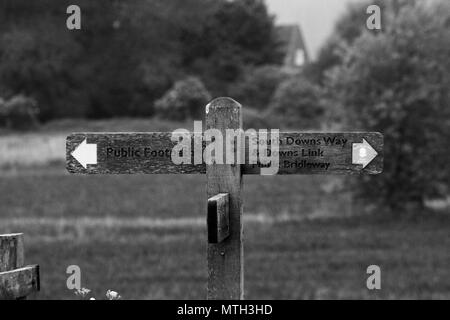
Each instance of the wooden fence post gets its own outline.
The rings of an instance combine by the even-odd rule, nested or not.
[[[0,300],[5,300],[24,299],[30,294],[34,292],[39,291],[40,287],[39,274],[39,266],[35,265],[28,266],[24,266],[24,247],[23,234],[19,233],[17,234],[12,234],[0,235]]]
[[[228,194],[229,206],[229,230],[228,235],[222,242],[216,243],[208,243],[207,255],[208,267],[207,299],[231,299],[236,300],[244,298],[244,264],[243,251],[242,198],[242,178],[240,165],[213,164],[206,167],[207,183],[207,195],[209,199],[220,194]],[[220,98],[211,102],[206,108],[206,129],[218,129],[225,138],[225,129],[242,129],[242,114],[241,105],[235,101],[229,98]]]
[[[0,272],[10,271],[11,270],[21,268],[24,266],[24,249],[23,234],[20,233],[16,234],[10,234],[0,235]]]

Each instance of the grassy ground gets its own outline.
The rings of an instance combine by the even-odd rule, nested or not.
[[[40,263],[43,289],[37,298],[73,298],[73,294],[66,288],[66,267],[72,264],[80,265],[82,272],[82,285],[93,290],[98,298],[108,289],[118,290],[125,299],[204,298],[206,282],[205,176],[69,176],[64,169],[64,137],[73,131],[162,131],[190,125],[138,120],[114,120],[82,123],[71,121],[51,123],[35,133],[21,134],[7,133],[0,137],[0,233],[26,232],[26,263]],[[319,298],[450,298],[450,215],[423,213],[420,219],[360,216],[358,210],[351,206],[350,196],[341,190],[346,181],[338,177],[300,176],[281,176],[277,177],[245,177],[245,272],[247,298],[284,298],[288,299]],[[366,267],[374,263],[382,268],[382,291],[374,292],[366,289]]]
[[[367,298],[371,299],[388,298],[450,298],[450,254],[449,219],[433,215],[422,221],[405,221],[388,223],[367,218],[359,219],[352,218],[305,221],[280,221],[272,223],[247,222],[245,236],[246,298],[265,299]],[[149,226],[116,226],[90,227],[86,224],[81,230],[75,225],[67,226],[55,234],[56,225],[48,229],[35,226],[25,229],[29,234],[26,244],[28,262],[40,262],[42,275],[42,291],[38,298],[74,298],[65,286],[66,280],[65,267],[75,263],[82,268],[82,285],[92,289],[97,298],[109,288],[117,290],[127,299],[204,298],[206,281],[205,242],[205,229],[200,225],[166,228],[156,228]],[[382,291],[370,291],[366,289],[366,267],[374,263],[382,268]]]

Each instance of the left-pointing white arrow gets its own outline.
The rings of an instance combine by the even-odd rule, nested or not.
[[[85,139],[71,154],[86,170],[88,164],[97,164],[97,145],[95,144],[87,144],[87,139]]]
[[[376,150],[372,148],[372,146],[364,139],[363,138],[363,143],[353,143],[352,158],[352,163],[355,164],[360,164],[365,168],[378,154]]]

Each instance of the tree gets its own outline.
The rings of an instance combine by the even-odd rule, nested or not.
[[[435,1],[431,3],[419,1],[413,5],[401,8],[395,17],[384,22],[389,27],[382,33],[365,32],[343,56],[343,64],[331,74],[329,84],[334,90],[333,103],[341,105],[346,115],[347,126],[353,130],[380,131],[385,135],[384,157],[385,167],[383,174],[375,177],[361,177],[357,180],[362,184],[357,189],[359,196],[375,201],[380,205],[387,205],[392,209],[403,208],[407,206],[422,207],[427,197],[448,196],[450,177],[450,154],[446,146],[450,138],[450,71],[450,27],[450,4],[446,1]]]
[[[228,86],[239,78],[247,67],[268,64],[280,64],[282,59],[279,44],[275,34],[273,17],[269,15],[267,8],[263,0],[240,0],[228,1],[220,0],[210,15],[205,17],[205,21],[201,29],[195,33],[185,34],[184,64],[194,74],[200,75],[208,85],[209,89],[216,95],[224,95],[228,93]]]
[[[78,60],[77,56],[81,52],[79,46],[68,37],[64,37],[60,30],[49,28],[47,24],[36,25],[32,31],[25,28],[14,28],[0,35],[0,94],[6,98],[19,94],[24,94],[37,100],[41,108],[39,116],[42,120],[47,120],[58,116],[73,115],[86,104],[78,104],[84,95],[77,85],[73,85],[79,81],[76,80],[78,68],[74,62]],[[82,109],[79,114],[83,114]]]
[[[4,126],[10,129],[31,129],[36,127],[38,123],[37,118],[38,113],[39,115],[39,109],[35,100],[31,98],[27,97],[23,95],[17,95],[6,101],[0,98],[0,126]]]
[[[312,63],[308,64],[305,69],[305,73],[310,80],[322,85],[326,77],[326,73],[342,63],[342,56],[346,49],[353,45],[354,41],[358,39],[367,29],[366,22],[369,16],[366,12],[367,7],[371,5],[376,5],[380,7],[381,11],[382,30],[372,30],[373,33],[380,33],[390,26],[386,22],[392,18],[392,16],[397,14],[401,8],[413,6],[416,0],[394,0],[390,1],[382,0],[366,0],[368,1],[357,2],[349,4],[346,12],[336,23],[333,33],[319,51],[317,59]]]
[[[183,80],[177,81],[171,89],[160,99],[155,102],[156,113],[161,116],[168,119],[177,120],[191,119],[198,120],[202,118],[204,108],[211,99],[211,96],[201,81],[197,78],[193,77],[188,78]]]
[[[116,0],[79,0],[75,3],[81,8],[81,30],[68,30],[65,23],[67,7],[73,3],[68,0],[3,0],[0,4],[0,95],[6,99],[21,93],[37,100],[41,109],[39,116],[42,120],[64,117],[80,117],[101,118],[119,116],[150,116],[154,114],[153,105],[177,80],[193,75],[201,78],[216,95],[227,95],[228,86],[242,75],[242,71],[250,66],[274,62],[276,46],[273,30],[273,20],[268,13],[263,1],[257,0],[141,0],[134,1]]]
[[[295,77],[286,80],[280,84],[275,93],[271,102],[268,112],[270,117],[274,119],[280,119],[280,124],[289,128],[302,129],[316,129],[320,127],[324,110],[321,100],[321,92],[320,88],[306,79],[301,77]]]
[[[289,77],[289,74],[284,71],[282,67],[278,66],[267,65],[259,67],[247,69],[241,79],[232,84],[229,92],[231,96],[239,101],[243,105],[246,107],[250,107],[259,110],[263,110],[267,109],[276,90],[281,83]]]

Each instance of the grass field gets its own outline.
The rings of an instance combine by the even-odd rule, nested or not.
[[[83,286],[90,288],[98,298],[108,289],[118,290],[125,299],[205,298],[206,277],[205,177],[193,175],[173,176],[157,175],[139,176],[70,176],[64,171],[65,136],[74,131],[159,131],[172,130],[184,125],[150,120],[112,120],[96,122],[61,121],[50,124],[33,133],[22,134],[6,133],[0,137],[0,233],[26,232],[26,263],[37,263],[41,265],[42,289],[38,299],[69,299],[75,297],[66,287],[66,267],[72,264],[81,266]],[[425,212],[418,217],[367,216],[352,206],[350,194],[341,191],[346,181],[341,177],[297,176],[259,177],[244,177],[246,290],[247,298],[274,298],[297,299],[328,298],[450,298],[450,216],[447,209],[437,213]],[[382,268],[382,290],[374,292],[366,288],[366,268],[374,263]]]
[[[449,218],[433,215],[419,221],[388,222],[367,218],[357,218],[278,221],[245,221],[246,298],[260,299],[367,298],[450,298],[450,257]],[[68,265],[77,264],[82,268],[82,283],[99,297],[108,289],[118,290],[125,299],[204,298],[206,278],[205,243],[205,229],[200,222],[161,227],[150,223],[106,223],[102,225],[84,220],[82,224],[42,223],[33,221],[19,225],[27,234],[27,262],[40,262],[42,275],[42,291],[38,298],[74,298],[65,286],[66,280],[65,270]],[[370,264],[378,264],[382,269],[382,291],[370,291],[365,288],[366,277],[365,270]]]

